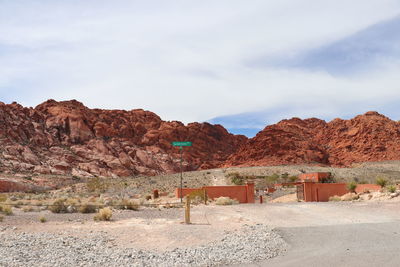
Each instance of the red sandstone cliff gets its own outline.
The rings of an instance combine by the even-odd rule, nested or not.
[[[89,109],[76,100],[60,102],[50,100],[33,108],[25,108],[15,103],[7,105],[0,102],[0,171],[63,174],[70,174],[80,176],[127,176],[141,174],[151,175],[161,173],[168,173],[178,171],[179,167],[179,150],[171,146],[171,141],[193,141],[193,147],[185,150],[184,165],[185,170],[193,170],[220,166],[247,138],[243,136],[229,134],[222,126],[205,123],[191,123],[186,126],[178,121],[168,122],[162,121],[157,115],[151,112],[140,110],[130,110],[132,111]]]
[[[268,126],[251,139],[241,136],[229,134],[222,126],[205,123],[192,123],[185,125],[176,121],[169,122],[163,121],[154,113],[141,110],[112,110],[90,109],[75,100],[60,102],[50,100],[33,108],[25,108],[15,103],[7,105],[0,102],[0,172],[21,172],[63,174],[82,176],[128,176],[142,174],[150,175],[175,172],[179,170],[179,150],[171,146],[171,141],[193,141],[193,147],[185,149],[184,170],[204,169],[225,166],[251,166],[293,164],[320,164],[338,166],[348,166],[356,162],[391,160],[400,160],[400,123],[375,112],[369,112],[349,120],[336,119],[328,123],[315,118],[303,120],[294,118]]]
[[[314,118],[303,120],[296,118],[282,121],[274,125],[268,126],[251,139],[236,152],[230,156],[224,166],[252,166],[305,163],[339,166],[349,166],[353,163],[371,161],[400,160],[400,124],[376,112],[368,112],[349,120],[336,119],[328,123]]]

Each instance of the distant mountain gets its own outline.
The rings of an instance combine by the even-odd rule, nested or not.
[[[376,112],[368,112],[349,120],[336,119],[328,123],[315,118],[302,120],[298,118],[293,118],[289,120],[284,120],[276,124],[268,126],[253,138],[248,140],[238,151],[229,157],[224,166],[255,166],[305,163],[310,164],[319,164],[337,166],[349,166],[353,163],[373,161],[400,160],[400,124]]]

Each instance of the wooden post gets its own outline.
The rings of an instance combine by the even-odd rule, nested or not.
[[[190,197],[188,196],[186,197],[185,210],[185,224],[190,224]]]
[[[203,190],[204,190],[204,204],[207,205],[207,195],[205,187]]]

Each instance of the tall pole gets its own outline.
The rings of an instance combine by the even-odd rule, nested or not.
[[[182,166],[182,158],[183,148],[181,145],[180,150],[180,198],[182,204],[183,201],[183,183]]]

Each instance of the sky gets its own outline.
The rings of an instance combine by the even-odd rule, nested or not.
[[[69,0],[0,0],[0,101],[7,103],[15,101],[25,106],[35,106],[49,99],[62,100],[76,99],[91,108],[120,109],[129,110],[139,108],[156,112],[163,120],[179,120],[185,123],[196,121],[223,124],[230,132],[252,136],[267,125],[290,117],[333,119],[337,117],[350,118],[370,110],[376,110],[396,120],[400,120],[400,111],[397,107],[400,99],[400,1],[388,0],[290,0],[273,1],[269,0],[204,0],[200,1],[148,0]]]

